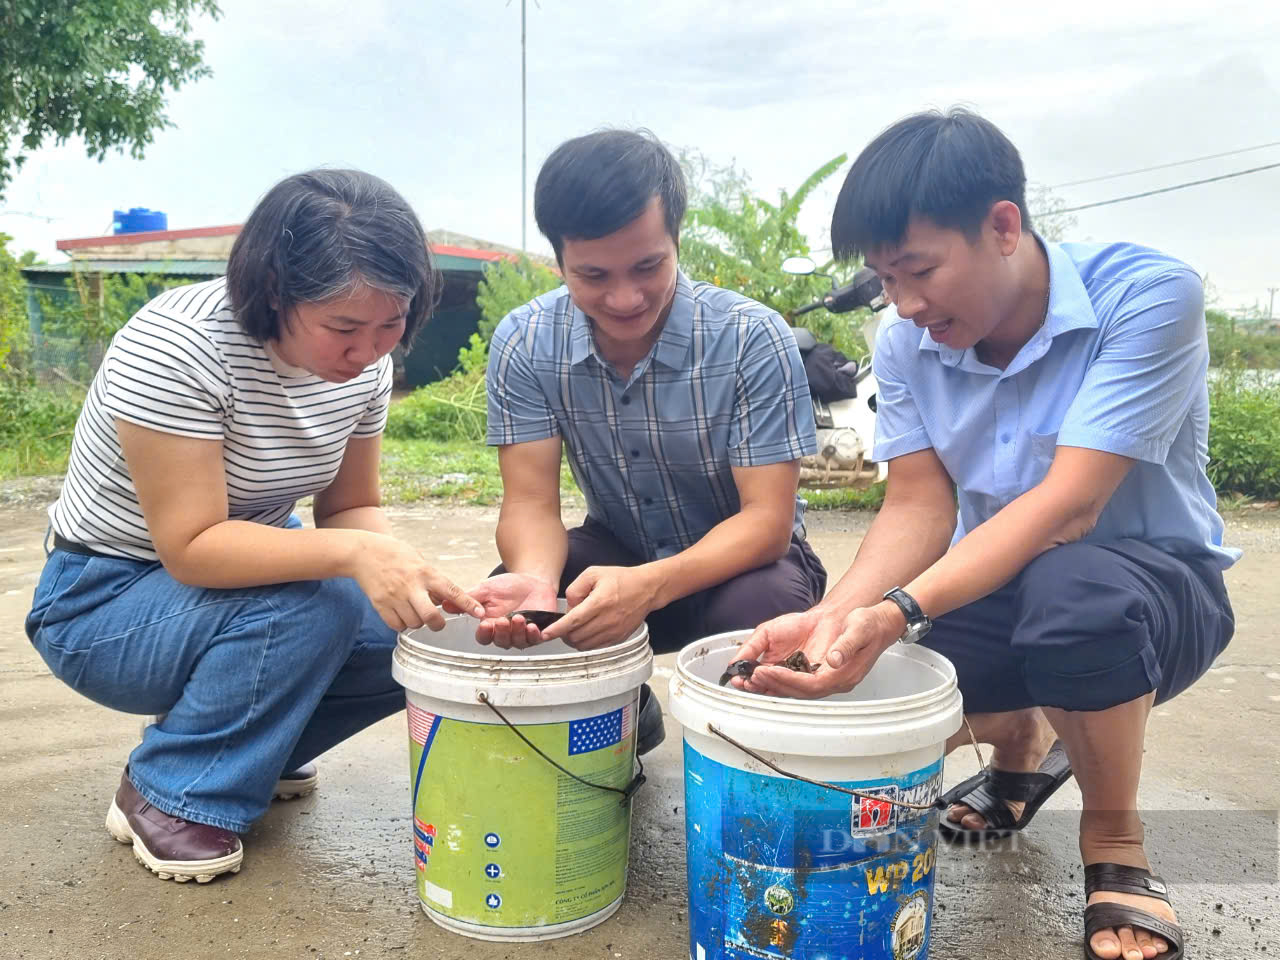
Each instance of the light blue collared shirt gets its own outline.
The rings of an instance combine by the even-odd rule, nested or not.
[[[1131,244],[1045,244],[1051,274],[1047,320],[1003,370],[982,363],[972,348],[961,351],[938,344],[924,331],[890,311],[878,334],[873,366],[879,385],[874,457],[878,461],[933,447],[958,488],[958,523],[953,543],[1045,478],[1057,446],[1084,447],[1138,460],[1112,497],[1085,541],[1143,540],[1171,553],[1211,554],[1225,570],[1241,553],[1222,546],[1223,523],[1216,509],[1216,494],[1207,476],[1209,415],[1207,376],[1208,358],[1202,281],[1190,267],[1157,251]]]

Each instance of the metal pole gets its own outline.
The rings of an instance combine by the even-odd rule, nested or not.
[[[1280,289],[1280,288],[1274,287],[1268,287],[1270,298],[1267,317],[1268,321],[1273,320],[1273,310],[1276,291]]]
[[[521,82],[522,104],[522,140],[521,163],[521,250],[525,251],[527,247],[526,221],[527,217],[527,139],[526,52],[526,0],[521,0]]]

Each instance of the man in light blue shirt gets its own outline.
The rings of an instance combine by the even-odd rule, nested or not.
[[[1197,680],[1227,644],[1235,625],[1221,574],[1239,555],[1222,544],[1223,527],[1206,474],[1209,407],[1202,281],[1172,257],[1133,244],[1049,245],[1032,232],[1025,204],[1025,175],[1016,149],[994,125],[964,110],[911,116],[886,130],[856,159],[837,202],[831,233],[838,255],[865,255],[896,306],[877,338],[874,365],[879,385],[875,458],[890,463],[885,502],[848,573],[817,608],[761,626],[737,656],[774,662],[801,648],[822,667],[812,676],[766,666],[740,685],[759,693],[812,697],[852,688],[893,643],[921,641],[952,660],[975,736],[995,746],[991,768],[950,791],[941,833],[951,838],[983,837],[1023,829],[1048,796],[1074,772],[1083,797],[1080,844],[1085,869],[1087,958],[1181,958],[1183,937],[1162,882],[1150,873],[1136,808],[1147,713]]]

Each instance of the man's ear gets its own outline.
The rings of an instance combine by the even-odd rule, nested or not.
[[[1021,213],[1017,204],[1007,200],[1001,200],[993,204],[987,218],[990,229],[996,240],[997,246],[1003,256],[1010,256],[1016,249],[1021,238],[1022,228]]]

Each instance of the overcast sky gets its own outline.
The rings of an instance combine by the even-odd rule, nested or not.
[[[1280,3],[1080,0],[1069,4],[837,0],[809,5],[748,0],[649,0],[617,3],[589,0],[528,0],[529,199],[539,163],[559,141],[605,125],[647,126],[674,147],[689,147],[748,172],[757,191],[772,198],[842,151],[854,155],[887,123],[924,107],[973,106],[1001,126],[1020,148],[1031,180],[1050,185],[1280,140]],[[100,163],[86,159],[79,141],[32,154],[0,205],[0,230],[55,261],[55,240],[108,233],[113,208],[144,206],[167,211],[171,229],[241,222],[268,185],[290,173],[316,165],[353,165],[382,175],[411,199],[426,224],[517,246],[520,239],[520,0],[366,0],[358,5],[345,0],[222,0],[222,18],[197,24],[214,76],[182,89],[169,103],[175,128],[160,134],[142,162],[115,155]],[[1075,239],[1142,241],[1182,258],[1210,279],[1221,306],[1267,305],[1267,286],[1280,286],[1280,168],[1246,177],[1079,213]],[[1056,191],[1069,204],[1090,202],[1280,161],[1280,147]],[[816,246],[822,246],[842,171],[811,201],[801,218]],[[530,248],[549,251],[529,214]]]

